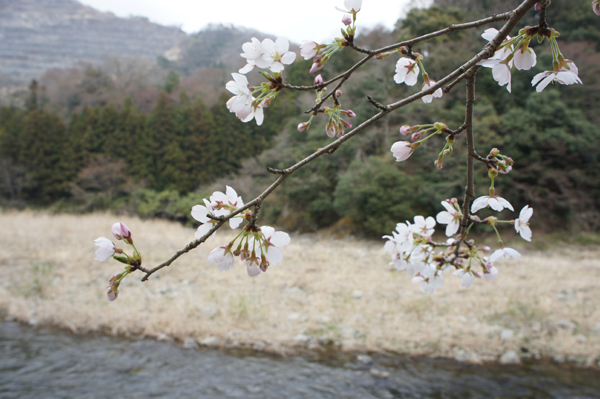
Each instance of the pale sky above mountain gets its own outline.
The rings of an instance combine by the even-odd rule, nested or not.
[[[340,35],[342,12],[335,10],[335,6],[343,7],[343,0],[258,1],[240,0],[78,0],[82,3],[93,7],[101,11],[109,11],[120,17],[143,16],[163,25],[178,26],[188,33],[195,33],[211,23],[216,24],[220,23],[253,28],[263,32],[285,37],[298,43],[304,40],[324,41]],[[422,5],[428,2],[427,0],[364,0],[357,21],[359,28],[362,26],[370,28],[380,24],[390,29],[407,8],[407,4]]]

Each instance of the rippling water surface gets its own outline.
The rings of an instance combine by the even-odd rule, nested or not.
[[[357,362],[354,357],[345,359],[338,357],[323,363],[300,357],[283,359],[263,356],[234,356],[211,350],[186,350],[172,344],[147,340],[134,341],[108,337],[76,336],[66,332],[48,328],[34,329],[15,322],[1,322],[0,327],[0,398],[262,398],[475,398],[570,398],[600,398],[600,372],[541,363],[518,367],[493,365],[479,366],[463,365],[453,361],[382,357],[366,363]]]

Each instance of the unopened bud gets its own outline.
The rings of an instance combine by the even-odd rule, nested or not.
[[[309,73],[313,73],[319,70],[324,66],[322,64],[321,66],[318,62],[314,62],[312,65],[310,70]]]
[[[488,246],[483,246],[480,248],[483,252],[487,252],[486,253],[491,251],[491,248]]]
[[[112,226],[111,231],[114,236],[119,240],[126,240],[130,238],[131,236],[131,232],[127,226],[124,223],[118,222]]]
[[[403,125],[400,129],[400,133],[405,136],[411,133],[412,129],[411,126],[407,125]]]
[[[299,124],[297,128],[299,132],[303,132],[307,130],[309,128],[310,124],[311,123],[305,122],[303,122]]]
[[[499,149],[495,148],[494,148],[490,151],[490,155],[493,157],[494,157],[498,156],[500,152]]]
[[[354,111],[350,110],[342,110],[340,111],[349,117],[349,118],[353,118],[357,116],[356,115]]]
[[[492,179],[496,178],[498,174],[498,170],[496,168],[488,166],[488,176]]]
[[[315,77],[314,82],[315,85],[319,85],[323,83],[324,82],[323,78],[321,74],[320,74]]]
[[[344,14],[342,18],[342,23],[347,26],[351,24],[352,24],[352,15],[348,14]]]
[[[352,127],[352,124],[351,123],[346,121],[342,119],[340,119],[340,123],[346,128],[348,128],[348,129]]]
[[[450,147],[443,151],[444,156],[448,156],[452,154],[453,150],[453,149],[454,148]]]
[[[447,125],[446,125],[443,123],[439,122],[435,122],[434,124],[434,128],[439,132],[443,131],[444,129],[448,129]]]
[[[419,131],[414,133],[411,135],[411,141],[416,141],[420,139],[423,134],[423,131]]]
[[[123,253],[115,253],[113,256],[114,259],[124,264],[130,265],[130,257]]]
[[[341,97],[343,93],[342,90],[338,89],[335,93],[336,97]]]
[[[437,170],[441,170],[443,167],[443,161],[440,159],[439,159],[434,162],[435,167]]]

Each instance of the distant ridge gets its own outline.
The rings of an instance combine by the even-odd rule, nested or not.
[[[73,0],[0,0],[0,73],[2,77],[2,84],[20,85],[38,76],[48,69],[69,67],[80,61],[99,63],[111,54],[121,57],[137,54],[147,57],[154,61],[157,56],[176,53],[168,51],[185,39],[187,35],[177,27],[167,27],[153,23],[142,17],[120,18],[111,13],[101,12]]]

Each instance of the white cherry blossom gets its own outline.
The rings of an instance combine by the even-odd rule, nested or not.
[[[516,259],[520,259],[521,255],[519,252],[514,249],[506,247],[505,248],[496,250],[493,254],[489,257],[488,262],[493,263],[498,260],[502,259],[506,259],[512,257]]]
[[[432,102],[434,97],[436,98],[440,98],[444,95],[443,94],[441,87],[436,90],[435,90],[433,94],[426,95],[422,97],[422,101],[425,103],[430,103]],[[432,80],[428,80],[430,81],[423,84],[422,90],[426,90],[436,84],[436,81]]]
[[[262,45],[263,54],[255,60],[256,65],[261,68],[269,68],[272,72],[277,73],[284,71],[284,65],[290,65],[296,60],[296,53],[289,51],[289,43],[287,39],[283,38],[278,38],[275,42],[268,38],[263,40]]]
[[[398,60],[396,67],[394,78],[394,81],[398,84],[404,83],[409,86],[412,86],[416,84],[420,70],[418,64],[413,60],[409,58],[403,57]]]
[[[441,212],[437,214],[436,219],[438,223],[443,224],[447,224],[445,234],[449,237],[455,234],[458,230],[460,226],[460,222],[462,218],[462,213],[458,212],[450,202],[446,201],[442,201],[441,204],[447,210]]]
[[[94,242],[99,248],[95,252],[96,256],[95,260],[103,262],[109,259],[114,255],[115,251],[115,246],[113,242],[108,239],[104,237],[98,237]]]
[[[289,244],[291,240],[288,234],[284,232],[280,231],[275,231],[274,227],[266,226],[262,226],[261,230],[264,236],[262,244],[265,249],[265,255],[269,263],[273,265],[280,263],[283,258],[282,250],[278,249]]]
[[[391,151],[397,162],[401,162],[404,161],[410,157],[414,151],[414,149],[409,142],[403,141],[399,141],[392,144]]]
[[[535,75],[532,81],[532,86],[537,86],[535,91],[539,92],[543,91],[550,83],[555,82],[565,85],[569,85],[578,83],[582,84],[581,80],[578,76],[578,70],[575,64],[571,61],[567,59],[567,63],[570,68],[562,67],[557,71],[546,71]]]
[[[337,6],[335,7],[337,10],[345,13],[358,12],[361,10],[362,4],[362,0],[345,0],[344,3],[344,7],[346,8],[341,8]]]
[[[414,217],[414,223],[411,227],[411,230],[415,233],[419,234],[425,237],[431,236],[435,232],[434,228],[436,224],[435,219],[431,216],[426,219],[422,215],[418,215]]]
[[[475,276],[471,270],[461,269],[454,271],[452,275],[458,275],[461,279],[461,284],[464,288],[468,288],[473,284]]]
[[[232,187],[226,185],[226,193],[223,193],[216,190],[210,198],[210,203],[216,216],[228,216],[232,211],[229,207],[232,207],[236,209],[244,206],[243,200]],[[230,227],[233,229],[238,227],[243,222],[241,218],[234,217],[229,220]]]
[[[528,70],[535,66],[537,62],[536,54],[530,47],[526,46],[522,46],[515,52],[514,59],[514,64],[517,69],[522,70]]]
[[[195,238],[200,238],[207,234],[213,227],[216,222],[208,217],[209,214],[213,216],[217,216],[211,204],[207,199],[203,199],[205,205],[195,205],[192,209],[191,214],[194,219],[202,223],[202,225],[200,225],[195,233]],[[211,240],[214,236],[214,232],[211,238]]]
[[[529,226],[529,220],[533,213],[533,209],[527,205],[520,211],[519,218],[514,220],[514,225],[516,232],[520,234],[523,239],[527,241],[531,241],[532,232]]]
[[[499,212],[506,208],[514,212],[514,209],[510,203],[502,197],[497,196],[491,197],[487,196],[483,196],[476,199],[473,203],[471,208],[471,212],[475,213],[480,210],[489,206],[492,209]]]
[[[443,285],[443,274],[441,270],[436,270],[428,264],[419,274],[412,279],[412,281],[420,283],[420,288],[423,293],[427,293],[432,294],[435,289],[441,289]]]
[[[250,91],[248,80],[244,75],[236,73],[232,73],[233,81],[229,81],[226,85],[227,90],[234,94],[234,96],[228,100],[226,104],[228,109],[233,113],[243,122],[248,122],[255,118],[257,125],[261,125],[264,119],[263,109],[261,104],[254,104],[255,100]]]
[[[228,270],[232,268],[234,264],[234,257],[229,248],[225,246],[214,248],[209,255],[208,260],[210,265],[218,264],[219,271],[224,271]]]
[[[490,59],[504,60],[513,52],[514,48],[511,44],[510,46],[506,46],[496,51],[494,55]],[[481,37],[489,41],[491,41],[495,38],[499,31],[494,28],[488,28],[482,33]],[[511,37],[507,35],[503,42],[505,43],[511,40]],[[508,66],[512,67],[512,63]]]
[[[319,46],[316,42],[312,41],[302,41],[304,42],[300,45],[301,55],[305,60],[307,60],[311,59],[317,55],[319,49],[318,46]]]
[[[247,62],[246,66],[239,70],[240,73],[245,74],[253,70],[256,65],[255,60],[263,55],[263,51],[261,43],[257,38],[252,38],[251,42],[247,42],[242,45],[243,53],[239,54],[244,58],[246,58]]]

